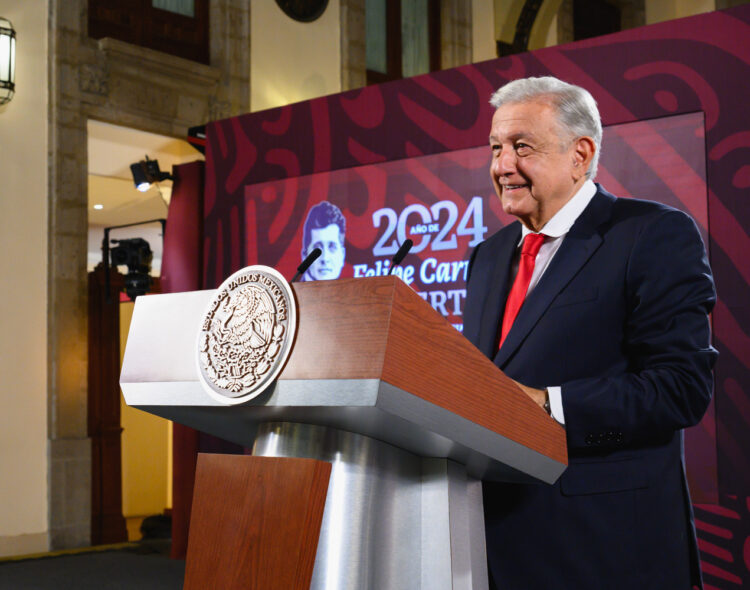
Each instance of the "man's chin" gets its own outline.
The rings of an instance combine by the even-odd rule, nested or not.
[[[536,202],[530,202],[530,198],[526,198],[519,194],[517,198],[507,197],[501,198],[501,205],[504,212],[509,215],[519,218],[523,218],[533,216],[537,211]]]

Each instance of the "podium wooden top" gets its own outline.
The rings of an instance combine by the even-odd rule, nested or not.
[[[380,379],[492,431],[499,432],[519,443],[564,463],[567,459],[564,430],[459,332],[398,277],[377,277],[368,279],[347,279],[296,284],[294,288],[298,302],[300,322],[294,350],[280,379]]]
[[[511,479],[527,476],[549,482],[554,481],[567,466],[565,431],[414,291],[396,276],[294,284],[298,308],[298,329],[292,352],[277,382],[260,396],[240,405],[226,406],[204,392],[198,380],[196,345],[199,324],[215,291],[208,291],[139,297],[136,303],[120,380],[127,404],[250,447],[258,423],[277,421],[310,423],[352,431],[382,440],[423,456],[449,457],[467,466],[468,473],[480,478]]]

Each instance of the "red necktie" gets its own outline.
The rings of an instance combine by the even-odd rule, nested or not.
[[[498,348],[501,347],[525,299],[531,279],[535,265],[535,259],[546,236],[542,234],[528,233],[524,239],[520,259],[518,271],[506,302]]]

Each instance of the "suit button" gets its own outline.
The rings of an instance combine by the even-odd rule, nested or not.
[[[592,434],[588,434],[585,438],[585,444],[590,445],[592,445],[594,441],[594,438]]]

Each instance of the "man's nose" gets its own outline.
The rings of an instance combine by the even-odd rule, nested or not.
[[[493,159],[493,170],[496,175],[501,175],[511,173],[516,170],[516,154],[511,150],[504,149]]]

